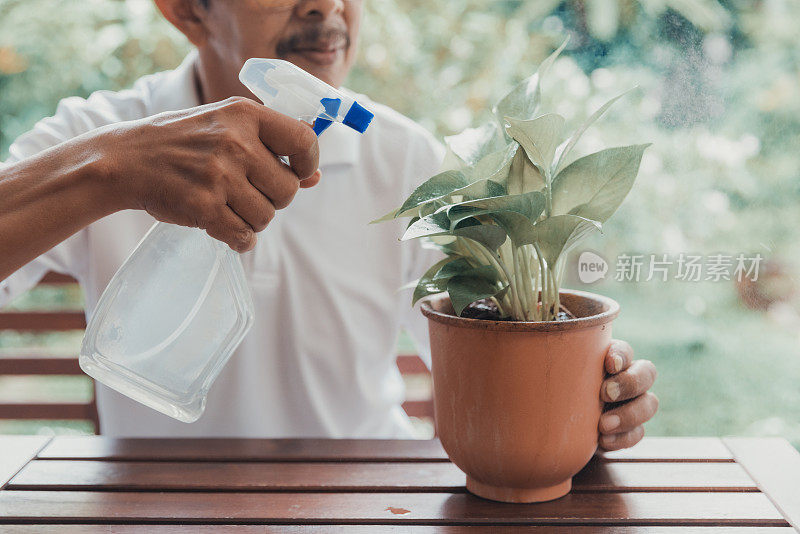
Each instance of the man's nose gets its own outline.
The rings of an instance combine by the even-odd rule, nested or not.
[[[344,5],[347,0],[301,0],[297,7],[297,15],[304,19],[308,18],[324,20],[336,12],[340,13],[344,11]]]

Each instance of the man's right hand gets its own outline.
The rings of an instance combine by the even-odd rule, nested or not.
[[[310,187],[319,182],[317,137],[309,126],[243,97],[234,98],[177,112],[169,112],[139,120],[115,124],[94,132],[100,152],[99,164],[110,188],[109,193],[120,209],[143,209],[160,221],[205,229],[209,235],[228,244],[234,250],[242,252],[252,249],[256,241],[255,233],[264,230],[277,210],[287,206],[300,187]],[[278,156],[287,156],[290,164],[284,163]]]

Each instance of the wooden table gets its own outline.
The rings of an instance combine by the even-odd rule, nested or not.
[[[649,438],[631,450],[599,455],[576,478],[572,494],[553,502],[529,505],[510,505],[483,500],[464,492],[464,475],[448,461],[437,441],[319,440],[192,440],[158,439],[118,440],[99,437],[34,437],[0,436],[0,533],[87,533],[102,532],[193,533],[334,532],[345,533],[404,532],[412,533],[523,532],[564,534],[660,532],[718,534],[787,533],[800,523],[800,456],[786,441],[776,439]]]

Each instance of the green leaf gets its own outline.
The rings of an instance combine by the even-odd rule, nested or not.
[[[488,179],[498,182],[505,182],[514,157],[519,147],[518,143],[512,142],[504,147],[496,151],[483,156],[480,160],[463,170],[465,174],[471,182],[483,179]]]
[[[560,115],[552,113],[543,115],[531,120],[521,120],[510,117],[504,117],[508,124],[507,133],[523,147],[528,158],[543,173],[547,173],[551,168],[556,148],[560,144],[566,119]]]
[[[446,290],[447,280],[434,280],[434,276],[438,273],[443,266],[455,259],[453,258],[446,258],[441,260],[428,269],[419,280],[413,293],[412,298],[412,306],[416,304],[418,300],[426,296],[442,292]]]
[[[432,177],[416,188],[396,213],[401,214],[419,206],[424,203],[442,197],[451,193],[455,190],[466,186],[470,183],[464,174],[460,171],[445,171]]]
[[[433,279],[434,280],[448,279],[454,276],[470,270],[474,269],[473,265],[465,258],[458,258],[445,264],[434,274]]]
[[[415,290],[412,299],[412,306],[420,299],[426,296],[446,291],[450,280],[455,277],[469,278],[483,280],[491,284],[497,284],[497,274],[493,267],[486,265],[474,267],[464,258],[445,258],[429,268],[416,284]],[[498,285],[494,291],[501,290]]]
[[[423,204],[414,209],[418,212],[418,217],[422,217],[433,214],[435,212],[440,208],[448,204],[441,198],[437,198]]]
[[[484,157],[489,154],[503,149],[504,145],[504,137],[497,124],[490,122],[480,127],[467,129],[457,135],[445,137],[445,141],[450,151],[458,158],[469,165],[473,165]]]
[[[390,211],[384,215],[369,222],[369,224],[375,224],[395,219],[399,213],[399,208],[395,208]]]
[[[530,242],[534,224],[545,208],[545,196],[540,192],[531,192],[519,195],[513,195],[469,201],[449,206],[440,210],[446,210],[452,224],[456,223],[467,218],[488,215],[502,228],[516,246]]]
[[[540,191],[545,187],[545,180],[541,173],[536,166],[531,163],[525,153],[524,149],[519,148],[516,153],[512,161],[506,181],[506,188],[509,194],[520,194],[529,192]]]
[[[568,40],[567,38],[558,49],[541,63],[536,73],[513,88],[495,107],[493,111],[499,124],[503,124],[504,116],[526,120],[535,117],[541,98],[541,81],[547,71],[566,46]]]
[[[458,228],[452,231],[454,236],[467,238],[480,243],[492,252],[496,251],[505,241],[507,237],[505,230],[503,228],[493,225],[482,224],[478,224]]]
[[[505,230],[511,240],[514,247],[518,247],[532,242],[533,238],[533,233],[535,225],[533,220],[526,216],[520,213],[511,211],[505,211],[503,212],[495,212],[490,215],[495,221],[499,225]]]
[[[492,214],[498,212],[514,212],[522,215],[534,222],[541,215],[545,205],[545,196],[539,191],[515,195],[510,195],[466,201],[440,208],[440,212],[445,210],[453,224],[468,217],[473,217],[485,214]]]
[[[506,190],[503,185],[490,179],[482,179],[474,182],[462,188],[453,191],[448,197],[453,196],[461,196],[466,199],[471,200],[497,196],[501,196],[506,194]],[[442,205],[448,205],[443,202]]]
[[[459,275],[451,278],[447,284],[447,290],[456,314],[460,316],[464,309],[470,304],[475,301],[494,296],[504,290],[505,286],[501,287],[496,283],[480,276],[469,276]]]
[[[460,258],[446,264],[434,275],[433,280],[438,280],[449,279],[455,276],[466,276],[480,278],[493,282],[498,282],[498,274],[492,265],[482,265],[475,267],[468,262],[465,258]]]
[[[630,190],[637,175],[643,153],[650,144],[611,148],[580,158],[561,171],[553,180],[552,214],[556,215],[568,213],[597,221],[604,222],[615,212]]]
[[[427,236],[451,234],[451,224],[446,212],[441,211],[421,218],[408,227],[401,239],[403,241]]]
[[[461,170],[466,167],[467,167],[467,163],[461,159],[458,155],[455,154],[450,146],[447,145],[445,155],[438,171],[437,174],[450,170]]]
[[[404,203],[400,208],[373,222],[379,222],[402,216],[424,216],[434,212],[436,208],[446,203],[442,200],[453,195],[461,195],[466,198],[471,199],[502,195],[506,193],[505,187],[498,182],[491,179],[493,175],[505,180],[503,173],[506,163],[502,153],[488,155],[489,160],[481,167],[489,177],[485,177],[475,173],[473,169],[465,169],[461,171],[446,171],[434,176],[419,186]],[[441,203],[433,209],[426,209],[422,207],[438,201]]]
[[[619,99],[633,91],[637,87],[634,87],[613,98],[607,102],[592,114],[576,131],[561,149],[558,155],[558,165],[555,174],[565,167],[567,157],[582,136],[591,125],[595,122]]]
[[[456,236],[446,235],[441,235],[439,236],[430,236],[422,239],[421,243],[421,247],[426,249],[437,250],[446,254],[449,256],[459,255],[463,254],[458,245],[458,241]]]
[[[600,223],[573,215],[557,215],[543,220],[537,223],[534,228],[531,242],[537,246],[549,268],[554,269],[559,257],[567,253],[583,239],[592,233],[601,229]]]

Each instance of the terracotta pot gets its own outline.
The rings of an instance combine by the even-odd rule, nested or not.
[[[578,318],[559,322],[509,322],[459,318],[455,316],[447,294],[436,295],[423,301],[422,312],[429,320],[436,424],[439,437],[450,458],[467,476],[467,489],[478,496],[505,502],[538,502],[559,498],[570,491],[572,477],[588,463],[597,448],[599,419],[602,412],[600,390],[604,375],[604,358],[611,341],[611,321],[619,314],[619,305],[612,299],[585,292],[562,290],[561,302]]]

